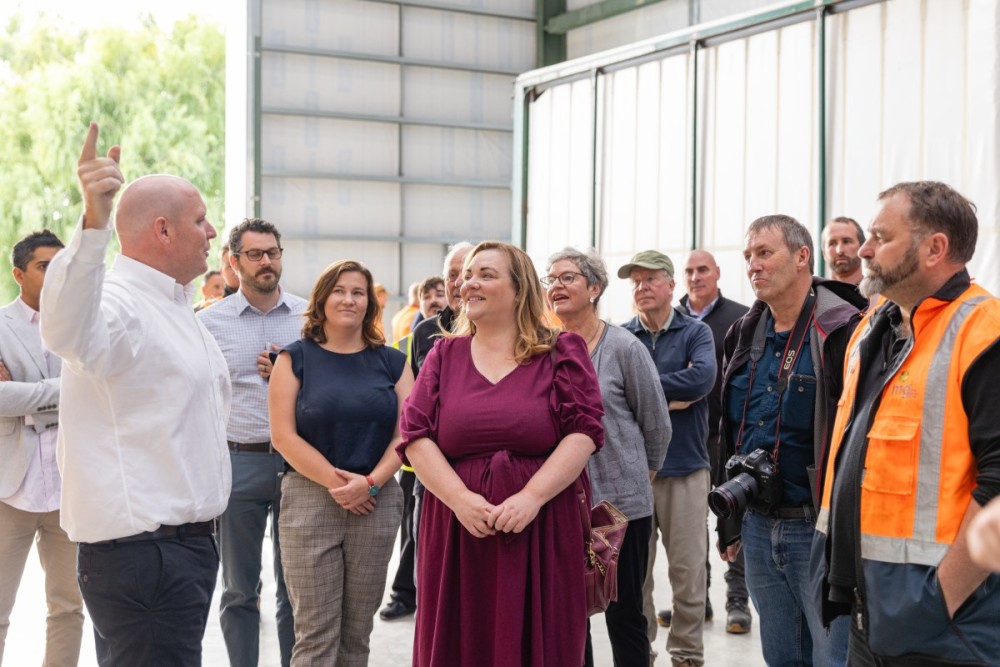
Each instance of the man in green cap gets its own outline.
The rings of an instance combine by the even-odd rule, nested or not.
[[[654,528],[651,535],[644,593],[649,639],[655,642],[657,626],[652,596],[654,564],[658,529],[668,558],[668,572],[673,593],[672,619],[666,647],[675,666],[699,666],[704,664],[702,629],[705,616],[706,586],[705,582],[707,497],[710,487],[710,465],[707,447],[708,429],[708,395],[715,384],[717,368],[712,331],[707,325],[671,306],[675,287],[673,264],[667,256],[655,250],[646,250],[638,253],[617,271],[619,278],[630,280],[637,316],[624,325],[647,347],[657,368],[661,384],[670,409],[674,433],[666,459],[652,477]]]

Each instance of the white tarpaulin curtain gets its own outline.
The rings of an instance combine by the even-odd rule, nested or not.
[[[825,54],[820,54],[816,20],[809,20],[697,50],[697,132],[692,132],[690,54],[616,68],[597,76],[597,246],[612,272],[635,251],[654,247],[668,253],[680,268],[687,250],[696,245],[714,252],[722,269],[721,288],[725,294],[748,303],[753,299],[743,271],[742,249],[745,226],[761,214],[784,213],[799,219],[817,236],[823,219],[847,214],[867,227],[877,209],[877,193],[901,180],[935,179],[947,182],[977,203],[981,227],[978,248],[970,268],[974,276],[994,293],[1000,292],[998,253],[998,63],[998,8],[992,0],[892,0],[826,17]],[[568,226],[565,212],[577,206],[572,223],[589,229],[591,217],[574,198],[591,201],[590,168],[578,162],[587,156],[594,128],[586,126],[594,100],[570,93],[579,86],[594,89],[590,80],[549,87],[529,108],[527,248],[537,262],[565,244],[587,245],[579,230]],[[602,314],[620,322],[632,315],[627,285],[613,277]],[[825,128],[820,127],[819,58],[826,57]],[[826,131],[826,165],[820,162],[820,133]],[[821,182],[826,186],[826,211],[820,212]],[[679,268],[677,297],[684,291]]]

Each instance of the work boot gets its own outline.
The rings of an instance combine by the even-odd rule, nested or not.
[[[750,632],[752,621],[752,617],[746,600],[732,598],[727,601],[727,619],[726,632],[732,634],[745,634]]]

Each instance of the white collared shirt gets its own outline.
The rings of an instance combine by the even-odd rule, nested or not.
[[[71,241],[49,264],[41,300],[41,333],[49,348],[63,359],[60,414],[57,455],[62,478],[61,524],[73,541],[92,542],[123,537],[169,525],[210,520],[225,511],[231,487],[231,467],[224,433],[232,395],[226,363],[214,340],[195,317],[191,305],[191,286],[182,287],[168,276],[131,258],[118,255],[111,270],[105,273],[104,258],[112,230],[84,230],[79,222]]]
[[[25,476],[16,492],[10,496],[0,500],[11,507],[27,512],[45,513],[59,509],[60,499],[60,479],[56,459],[56,437],[57,431],[54,426],[40,433],[35,431],[31,415],[25,415],[25,428],[22,438],[34,437],[38,438],[38,446],[28,465]],[[18,297],[15,301],[24,317],[36,336],[38,336],[38,313]],[[51,377],[52,366],[49,362],[50,353],[42,341],[41,345],[48,371]]]

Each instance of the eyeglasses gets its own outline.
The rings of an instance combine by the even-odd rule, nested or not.
[[[262,260],[265,253],[271,261],[279,259],[282,255],[283,249],[279,247],[276,247],[265,250],[255,249],[232,253],[234,255],[242,255],[252,262],[258,262]]]
[[[547,288],[555,284],[557,281],[565,286],[571,285],[575,280],[576,276],[587,278],[582,273],[574,272],[566,272],[556,276],[545,276],[540,279],[540,283]]]

